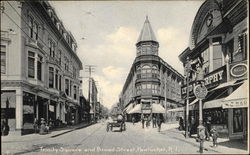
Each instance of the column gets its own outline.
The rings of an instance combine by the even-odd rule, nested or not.
[[[18,88],[16,91],[16,130],[21,130],[23,127],[23,92],[21,88]]]
[[[209,72],[213,71],[213,45],[212,38],[210,38],[209,41]]]

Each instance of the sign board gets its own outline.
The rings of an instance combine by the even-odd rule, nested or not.
[[[238,99],[229,101],[225,101],[223,105],[222,106],[223,109],[228,108],[243,108],[248,106],[246,97],[245,99]]]
[[[142,109],[142,113],[145,114],[150,114],[152,110],[150,109]]]
[[[226,70],[226,66],[224,66],[222,67],[217,69],[212,72],[209,72],[211,73],[205,75],[204,77],[205,85],[207,89],[211,89],[215,87],[216,87],[222,83],[226,82],[227,81]],[[193,90],[195,86],[195,81],[193,81],[189,83],[189,95],[190,97],[194,96]],[[186,98],[185,97],[187,93],[187,85],[183,85],[181,89],[181,92],[182,98]]]
[[[194,95],[195,95],[197,99],[204,99],[206,96],[208,92],[206,88],[206,87],[200,85],[196,85],[198,86],[195,86],[194,91]]]
[[[246,62],[241,62],[239,63],[230,65],[230,78],[231,80],[234,79],[245,77],[247,77],[247,66]]]

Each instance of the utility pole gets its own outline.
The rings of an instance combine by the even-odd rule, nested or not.
[[[185,67],[186,79],[187,87],[186,92],[187,90],[186,105],[186,121],[185,125],[186,123],[185,129],[186,127],[185,133],[185,137],[188,138],[188,134],[189,130],[188,132],[189,124],[189,120],[188,122],[189,118],[189,76],[191,68],[191,63],[190,65],[189,57],[187,57],[187,61]]]
[[[88,96],[88,100],[90,104],[91,105],[92,105],[91,94],[91,87],[92,89],[91,85],[91,81],[92,83],[91,78],[91,73],[94,72],[94,68],[97,66],[91,65],[85,65],[85,72],[88,72],[89,73],[88,80],[89,78],[89,83]],[[95,111],[93,111],[94,113],[94,121],[95,119]]]

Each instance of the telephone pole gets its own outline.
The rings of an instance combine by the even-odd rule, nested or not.
[[[95,71],[94,70],[96,66],[92,65],[85,65],[85,72],[88,72],[89,75],[88,76],[89,81],[88,94],[88,100],[90,104],[91,105],[92,105],[91,94],[91,87],[92,89],[91,84],[91,73]],[[93,111],[94,113],[94,121],[95,119],[95,111]],[[93,107],[92,111],[94,109]]]

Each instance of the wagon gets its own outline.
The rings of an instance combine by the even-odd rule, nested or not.
[[[125,131],[126,130],[126,126],[125,122],[123,118],[119,118],[119,115],[118,117],[113,119],[113,121],[107,123],[106,131],[109,132],[109,131],[113,131],[113,128],[118,128],[120,132]]]

